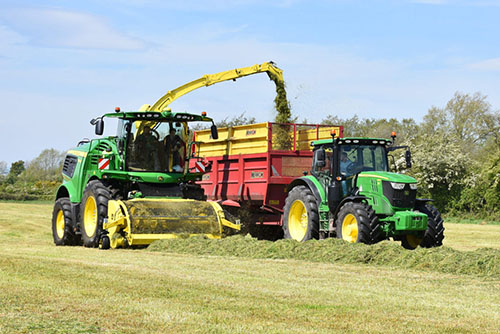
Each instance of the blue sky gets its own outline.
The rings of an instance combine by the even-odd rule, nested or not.
[[[348,117],[355,115],[366,118],[412,117],[419,122],[431,106],[444,106],[456,90],[466,93],[482,92],[495,109],[500,109],[500,1],[436,0],[351,0],[308,1],[292,0],[268,1],[259,0],[211,1],[112,0],[108,1],[44,1],[0,0],[0,154],[0,161],[31,160],[45,148],[68,149],[85,137],[94,137],[89,120],[119,106],[124,110],[135,110],[145,103],[152,104],[167,91],[203,75],[272,60],[283,70],[294,117],[311,122],[319,122],[330,114]],[[230,118],[244,113],[261,121],[273,120],[274,85],[262,74],[201,89],[186,95],[171,105],[172,109],[194,112],[206,111],[216,119]],[[114,126],[106,123],[106,133],[114,133]]]

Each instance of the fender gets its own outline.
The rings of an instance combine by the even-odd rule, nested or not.
[[[305,177],[301,177],[292,181],[286,188],[286,192],[288,192],[293,188],[296,186],[300,185],[304,185],[308,187],[312,192],[317,201],[318,209],[320,206],[322,201],[322,197],[319,189],[317,185],[309,178]]]
[[[336,217],[337,214],[342,206],[347,202],[362,202],[368,198],[366,196],[358,195],[354,195],[352,196],[348,196],[343,199],[337,207],[336,207],[334,212],[332,212],[332,217]]]
[[[421,198],[417,198],[415,201],[415,208],[419,207],[419,205],[424,205],[428,202],[431,202],[435,201],[433,199]]]

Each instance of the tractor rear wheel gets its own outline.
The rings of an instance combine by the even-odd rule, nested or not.
[[[444,223],[440,213],[435,207],[429,204],[421,204],[416,209],[421,212],[427,214],[428,218],[428,226],[423,239],[419,246],[427,248],[442,246],[442,242],[444,238]]]
[[[346,202],[341,208],[337,216],[336,225],[336,230],[337,238],[341,238],[351,243],[359,242],[358,243],[372,244],[382,240],[382,233],[380,229],[380,224],[378,218],[375,214],[374,210],[368,205],[364,203],[354,202]]]
[[[53,240],[56,245],[73,245],[77,244],[77,238],[75,234],[72,229],[73,227],[73,223],[71,215],[71,206],[69,198],[63,197],[65,198],[60,198],[56,201],[54,206],[52,220],[52,224]]]
[[[295,186],[289,193],[285,201],[283,220],[283,227],[284,237],[287,239],[293,239],[301,242],[312,239],[318,239],[319,219],[318,206],[315,197],[309,188],[305,186]]]
[[[93,180],[88,183],[85,189],[82,200],[80,216],[81,218],[81,228],[83,243],[85,247],[98,247],[102,231],[103,220],[107,217],[108,202],[110,198],[110,190],[99,180]]]

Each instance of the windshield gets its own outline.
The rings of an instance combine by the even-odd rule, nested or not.
[[[340,145],[340,172],[347,176],[355,174],[364,171],[388,171],[387,157],[384,146],[380,145]]]
[[[145,126],[138,122],[131,120],[122,120],[119,122],[118,135],[126,142],[126,169],[133,171],[183,172],[186,159],[187,149],[187,124],[184,122],[155,122],[153,126]]]

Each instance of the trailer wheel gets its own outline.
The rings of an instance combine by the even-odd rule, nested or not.
[[[318,208],[316,199],[310,189],[305,186],[295,186],[289,193],[285,201],[283,220],[283,227],[284,237],[287,239],[293,239],[299,241],[304,241],[312,239],[318,239],[319,219]]]
[[[59,246],[60,245],[73,245],[77,244],[77,240],[76,236],[72,230],[73,222],[71,216],[71,206],[69,198],[59,198],[55,203],[53,211],[52,222],[52,230],[54,243]]]
[[[416,209],[421,212],[427,214],[428,218],[428,227],[426,231],[423,239],[419,246],[427,248],[442,246],[442,242],[444,238],[444,223],[440,213],[435,207],[429,204],[421,204]]]
[[[337,216],[336,225],[336,229],[337,237],[352,243],[358,242],[359,243],[372,244],[382,240],[382,232],[380,229],[380,224],[378,218],[375,214],[374,210],[368,205],[364,203],[352,202],[346,202],[341,208]]]
[[[104,218],[107,217],[108,200],[110,199],[110,190],[99,180],[93,180],[88,183],[86,187],[83,195],[80,215],[81,219],[81,229],[84,247],[98,247]]]

